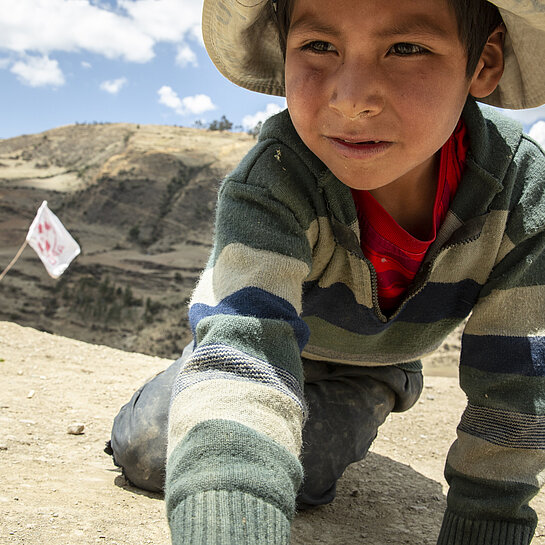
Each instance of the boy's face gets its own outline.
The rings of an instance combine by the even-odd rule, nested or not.
[[[435,156],[455,128],[472,83],[466,76],[466,51],[459,38],[456,18],[445,0],[336,0],[295,0],[287,42],[285,70],[287,104],[295,127],[302,140],[343,183],[352,188],[370,190],[380,188],[397,181],[396,188],[409,188],[415,184],[436,183]]]

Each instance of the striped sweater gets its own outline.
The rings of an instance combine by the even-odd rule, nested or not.
[[[224,181],[219,192],[214,248],[189,305],[196,350],[177,379],[170,410],[166,492],[167,512],[174,544],[287,544],[303,469],[298,460],[305,414],[301,353],[307,358],[365,366],[395,364],[409,369],[420,369],[420,358],[436,349],[448,333],[470,315],[462,339],[460,382],[469,400],[447,459],[448,504],[438,542],[442,545],[466,544],[515,545],[530,543],[537,519],[528,502],[538,491],[545,473],[545,158],[542,150],[519,130],[519,126],[489,111],[485,118],[474,101],[469,99],[463,114],[471,138],[466,171],[441,229],[399,308],[387,319],[378,306],[375,272],[361,252],[355,206],[350,192],[300,141],[286,111],[267,121],[256,146]]]

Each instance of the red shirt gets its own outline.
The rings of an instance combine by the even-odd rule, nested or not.
[[[433,228],[429,240],[423,241],[414,237],[402,228],[375,199],[367,190],[352,190],[360,226],[362,251],[372,264],[377,274],[377,279],[379,303],[382,310],[389,313],[399,305],[418,270],[445,217],[463,174],[466,156],[469,145],[465,123],[460,120],[454,132],[441,149],[440,165],[433,214]]]

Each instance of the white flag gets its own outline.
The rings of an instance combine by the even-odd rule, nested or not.
[[[81,251],[79,245],[72,237],[55,214],[47,207],[47,201],[44,200],[38,211],[36,216],[29,229],[26,239],[28,243],[36,252],[42,261],[47,271],[53,278],[57,278],[64,272],[71,262]]]

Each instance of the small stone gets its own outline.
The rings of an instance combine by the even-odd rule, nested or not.
[[[80,423],[76,423],[69,425],[67,429],[67,433],[73,435],[82,435],[84,432],[85,427],[84,424]]]
[[[34,396],[35,392],[35,390],[30,390],[28,394],[27,393],[27,398],[30,399]]]

